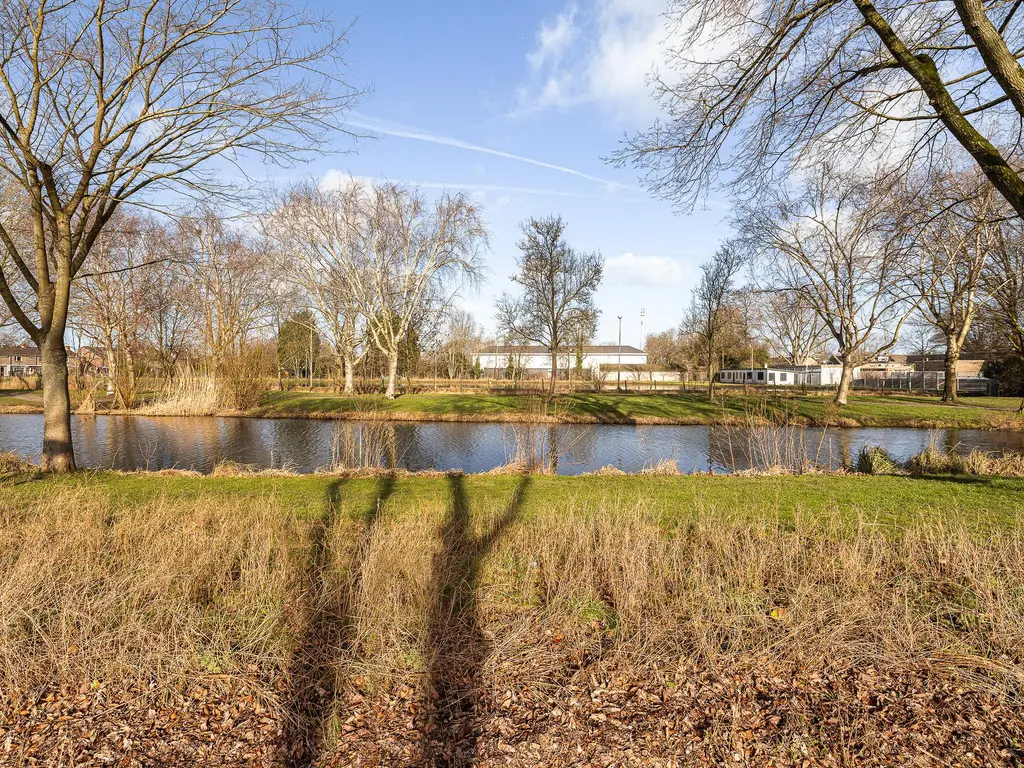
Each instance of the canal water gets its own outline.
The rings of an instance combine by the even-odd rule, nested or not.
[[[824,467],[842,467],[865,446],[881,446],[898,458],[907,458],[933,443],[941,449],[962,452],[979,449],[989,452],[1024,451],[1024,433],[1003,431],[852,428],[848,429],[782,428],[747,429],[738,427],[581,425],[541,426],[462,423],[406,423],[201,417],[191,418],[100,416],[74,416],[72,424],[77,460],[81,467],[127,470],[176,468],[208,473],[221,461],[261,468],[283,468],[302,473],[341,467],[384,466],[415,470],[460,470],[470,473],[484,472],[517,461],[533,465],[553,465],[559,474],[581,474],[609,466],[633,473],[672,460],[681,472],[729,472],[772,465],[795,465],[806,461]],[[38,462],[42,431],[42,415],[0,415],[0,452],[12,452]]]

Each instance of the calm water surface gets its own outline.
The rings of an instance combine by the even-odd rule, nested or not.
[[[374,423],[293,419],[202,418],[156,418],[120,416],[74,416],[72,425],[79,466],[127,470],[180,468],[208,472],[219,462],[229,461],[261,468],[287,468],[303,474],[335,466],[382,465],[414,470],[435,469],[482,473],[525,455],[555,457],[558,474],[579,474],[610,465],[631,473],[665,460],[675,461],[680,471],[731,471],[791,461],[805,456],[820,465],[838,467],[865,446],[880,445],[899,458],[910,457],[935,440],[943,449],[967,452],[975,448],[991,452],[1024,451],[1024,433],[975,430],[934,430],[891,428],[748,430],[734,427],[579,425],[529,427],[494,424],[448,423]],[[14,452],[38,462],[42,430],[42,415],[0,415],[0,452]]]

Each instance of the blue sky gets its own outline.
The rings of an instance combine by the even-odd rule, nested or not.
[[[338,24],[356,16],[348,58],[352,83],[373,88],[349,119],[355,129],[377,133],[379,140],[361,140],[353,153],[350,141],[338,140],[338,151],[301,170],[318,176],[339,173],[417,183],[429,190],[465,190],[481,201],[492,236],[487,280],[478,293],[465,296],[462,302],[489,331],[494,331],[494,298],[510,288],[519,222],[531,215],[561,214],[568,222],[567,237],[575,247],[601,250],[607,261],[605,279],[597,298],[602,313],[598,340],[614,340],[618,315],[623,315],[623,343],[640,343],[640,309],[646,309],[646,333],[678,325],[700,262],[713,252],[725,232],[726,203],[715,199],[691,215],[681,215],[639,189],[633,172],[612,168],[600,159],[614,151],[622,135],[648,126],[656,113],[644,80],[659,58],[664,0],[579,0],[575,2],[414,2],[410,0],[357,0],[336,5]]]

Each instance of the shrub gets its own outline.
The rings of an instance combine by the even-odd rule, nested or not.
[[[256,345],[228,355],[222,359],[218,378],[219,398],[223,406],[238,410],[247,410],[258,406],[266,386],[267,378],[273,375],[275,363],[274,351],[265,345]]]
[[[899,471],[899,465],[885,449],[878,446],[869,446],[861,449],[856,460],[855,468],[858,473],[871,475],[886,474],[893,474]]]

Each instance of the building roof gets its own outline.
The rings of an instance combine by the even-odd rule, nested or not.
[[[679,373],[678,369],[674,369],[655,363],[622,363],[621,365],[616,363],[604,363],[600,364],[600,371],[615,371],[620,370],[626,372]]]
[[[550,355],[550,349],[542,345],[491,345],[480,350],[478,354],[521,354]],[[588,345],[583,347],[584,354],[635,354],[646,354],[644,351],[629,345]],[[565,347],[563,353],[575,353],[575,347]]]
[[[794,366],[788,358],[780,357],[769,357],[767,364],[770,368],[781,369]],[[808,356],[796,365],[801,366],[817,366],[821,364],[812,356]]]
[[[38,356],[41,354],[36,346],[19,345],[17,346],[0,346],[0,356],[4,357],[11,356]]]

